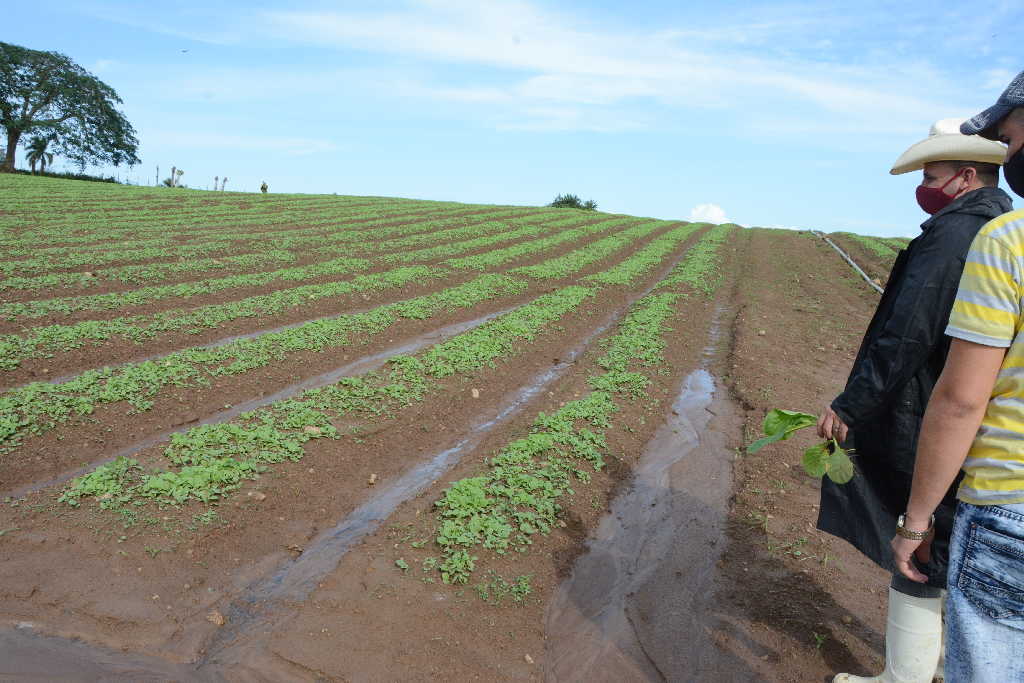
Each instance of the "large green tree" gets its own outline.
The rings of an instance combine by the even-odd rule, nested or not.
[[[16,148],[25,133],[51,139],[53,151],[80,165],[106,163],[116,165],[138,163],[137,150],[138,142],[133,128],[117,107],[122,101],[115,91],[66,56],[57,52],[37,51],[0,41],[0,125],[6,133],[6,156],[0,163],[0,170],[13,170]]]

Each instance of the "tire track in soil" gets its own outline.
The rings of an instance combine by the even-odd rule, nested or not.
[[[417,407],[413,414],[405,416],[403,424],[394,425],[394,428],[381,433],[381,437],[386,437],[387,444],[372,448],[372,452],[391,454],[392,465],[387,465],[366,454],[371,462],[363,463],[353,473],[352,466],[344,462],[345,458],[339,458],[337,454],[330,456],[329,461],[324,461],[323,454],[308,454],[302,464],[303,469],[308,464],[315,465],[318,472],[323,468],[326,472],[340,467],[340,472],[331,472],[330,481],[342,484],[340,490],[336,488],[331,491],[328,505],[337,508],[339,498],[345,501],[341,511],[352,508],[359,499],[365,497],[365,487],[359,483],[365,481],[365,467],[373,467],[375,471],[382,472],[382,482],[397,478],[402,470],[407,468],[408,462],[399,458],[397,462],[395,452],[401,452],[401,444],[405,443],[405,452],[410,449],[408,429],[402,429],[408,425],[433,425],[434,436],[418,437],[412,436],[413,444],[418,440],[424,443],[434,443],[440,438],[450,438],[451,431],[445,426],[467,424],[469,415],[479,415],[480,408],[460,402],[453,404],[438,402],[437,406]],[[153,630],[150,626],[150,644],[147,649],[165,649],[161,643],[173,642],[175,651],[181,656],[188,657],[190,652],[194,653],[199,648],[198,633],[209,635],[213,628],[203,620],[205,612],[213,603],[204,598],[198,607],[188,610],[192,615],[188,622],[193,624],[187,628],[179,620],[178,625],[169,625],[162,630],[164,635],[152,640]],[[221,576],[217,567],[224,567],[225,562],[233,567],[239,581],[246,580],[244,584],[236,584],[238,590],[273,571],[287,554],[280,551],[271,551],[253,564],[248,571],[238,572],[239,564],[231,565],[230,558],[235,552],[239,552],[238,546],[228,549],[221,547],[226,538],[217,533],[220,537],[213,548],[205,548],[201,555],[198,551],[194,557],[197,561],[201,556],[212,565],[207,574]],[[517,357],[516,366],[533,368],[534,372],[541,369],[550,369],[540,358],[550,358],[552,354],[565,353],[565,339],[581,338],[586,330],[593,330],[594,323],[588,316],[580,315],[574,323],[565,325],[570,328],[567,336],[564,332],[558,335],[551,334],[544,340],[539,339],[528,349],[523,357]],[[293,511],[297,513],[295,521],[283,524],[276,523],[270,520],[260,523],[260,528],[267,534],[281,534],[281,527],[292,527],[302,519],[313,519],[319,516],[312,510],[328,501],[322,494],[305,496],[313,500],[307,501],[311,514],[303,514],[301,510]],[[136,628],[131,629],[131,633],[115,630],[112,635],[109,624],[111,617],[107,617],[105,622],[86,621],[93,626],[84,630],[96,635],[96,631],[105,632],[105,638],[101,638],[109,641],[112,636],[116,642],[122,640],[134,641],[137,637],[136,632],[143,622],[138,622]],[[505,386],[510,390],[522,386],[513,379],[524,374],[510,371],[510,368],[502,368],[502,376],[494,378],[495,382],[486,384],[487,388]],[[96,611],[97,605],[86,596],[73,592],[75,596],[74,603],[92,605],[89,610]],[[629,307],[615,307],[609,300],[602,303],[594,302],[594,306],[598,309],[624,311]],[[257,552],[267,553],[270,549],[266,543],[249,543],[245,544],[250,556],[254,545],[258,547]],[[688,251],[691,241],[680,245],[677,257],[671,260],[670,265],[674,265]],[[148,583],[146,588],[163,592],[173,593],[174,589],[167,585],[159,587]],[[455,385],[457,393],[463,394],[467,393],[464,385],[459,390],[460,382],[450,382]],[[78,610],[64,602],[64,614],[69,610],[73,613]],[[663,272],[659,272],[652,282],[657,282],[669,268],[665,268]],[[370,445],[358,447],[358,452],[366,452]],[[123,588],[127,594],[136,594],[129,587]],[[80,625],[83,614],[73,619]],[[218,581],[216,590],[220,592],[219,583],[226,581],[231,582],[231,579]],[[649,276],[640,283],[649,282],[653,276]],[[122,578],[133,578],[134,572],[130,575],[122,575]],[[461,433],[461,426],[456,426],[456,433]],[[640,295],[629,296],[630,302]],[[346,499],[353,496],[355,500],[350,502]],[[193,557],[191,548],[187,556]],[[28,593],[30,600],[34,591]],[[621,302],[620,298],[616,296],[616,302]],[[210,552],[217,554],[212,558]],[[214,599],[222,597],[215,594]],[[10,587],[17,592],[17,587]],[[276,496],[272,490],[271,497]]]
[[[402,344],[432,332],[436,326],[455,324],[468,312],[479,311],[479,315],[486,315],[488,308],[503,304],[501,300],[491,299],[457,313],[439,312],[427,320],[400,319],[382,334],[370,338],[354,337],[347,346],[335,351],[301,353],[281,362],[254,371],[217,378],[211,387],[195,387],[156,395],[149,410],[133,415],[124,413],[126,406],[118,404],[100,404],[84,422],[69,422],[66,428],[57,427],[39,436],[30,436],[15,452],[16,458],[9,457],[0,475],[0,486],[14,494],[37,490],[31,483],[44,477],[47,481],[66,481],[68,472],[78,472],[94,463],[101,463],[114,459],[112,453],[140,452],[135,444],[148,442],[147,436],[185,431],[212,414],[235,415],[234,408],[224,409],[225,398],[249,400],[258,399],[260,393],[276,392],[283,393],[299,385],[307,378],[331,372],[337,367],[336,355],[357,350],[366,355],[378,354],[388,347],[384,337]],[[577,282],[583,277],[607,268],[607,260],[594,263],[569,277],[548,281],[529,280],[526,291],[503,300],[516,305],[536,297],[539,293]],[[617,253],[609,257],[619,262],[676,225],[669,224],[633,244],[628,254]],[[73,429],[78,447],[70,452],[64,443],[66,429]],[[677,247],[681,255],[703,233],[699,230]],[[433,286],[458,284],[440,280]],[[79,466],[69,467],[72,457]]]

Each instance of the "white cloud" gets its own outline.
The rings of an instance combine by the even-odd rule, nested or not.
[[[718,205],[712,203],[698,204],[691,210],[689,220],[696,222],[705,222],[715,224],[719,224],[728,222],[724,209]]]
[[[784,3],[751,8],[739,19],[730,13],[701,12],[701,21],[651,30],[595,22],[596,13],[568,13],[528,0],[399,0],[344,7],[266,11],[214,17],[215,9],[192,9],[185,19],[131,9],[122,21],[199,41],[322,47],[398,58],[379,67],[384,78],[350,80],[326,58],[322,67],[267,74],[255,68],[235,79],[207,73],[187,85],[182,94],[214,100],[256,98],[270,85],[278,98],[334,89],[434,99],[461,105],[460,113],[500,129],[609,131],[676,127],[681,117],[730,115],[731,133],[755,139],[763,135],[841,137],[856,133],[909,136],[925,130],[934,119],[976,109],[971,92],[957,76],[931,66],[910,49],[865,47],[876,38],[876,17],[888,17],[892,10],[867,0],[852,11],[840,5],[814,9]],[[914,37],[915,22],[907,20],[894,29],[904,43]],[[962,27],[980,35],[992,22],[976,26],[965,18]],[[843,59],[843,51],[855,51],[856,59]],[[910,7],[908,17],[921,14]]]
[[[513,127],[546,128],[552,120],[529,115],[543,104],[573,104],[580,108],[599,109],[614,105],[631,105],[642,110],[645,101],[655,100],[685,109],[739,109],[739,124],[751,133],[764,131],[764,117],[786,120],[789,130],[805,123],[843,134],[852,128],[900,134],[923,127],[944,105],[940,92],[953,89],[940,73],[917,63],[851,67],[825,61],[775,54],[743,53],[726,27],[715,30],[642,32],[591,28],[578,17],[567,17],[528,2],[510,0],[482,3],[465,0],[418,0],[395,9],[378,11],[276,11],[261,15],[276,37],[299,43],[419,58],[443,64],[495,67],[513,78],[501,87],[490,82],[437,85],[422,82],[418,89],[437,98],[509,107],[524,119]],[[738,35],[750,35],[749,44],[763,45],[773,33],[814,32],[807,19],[778,22],[765,22],[739,27]],[[615,127],[586,125],[588,117],[580,115],[581,129],[596,130]],[[757,107],[736,107],[756,101]]]

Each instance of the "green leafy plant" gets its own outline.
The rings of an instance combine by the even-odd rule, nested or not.
[[[854,477],[855,469],[847,451],[840,446],[836,439],[828,439],[811,447],[805,451],[802,461],[803,466],[808,475],[817,478],[827,476],[838,485],[847,483]],[[748,454],[753,454],[770,444],[787,439],[798,430],[818,424],[816,415],[795,411],[774,409],[767,414],[764,420],[762,430],[765,436],[751,444],[747,450]]]

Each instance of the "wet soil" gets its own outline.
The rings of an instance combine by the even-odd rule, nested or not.
[[[714,647],[716,563],[724,546],[722,542],[732,484],[732,454],[726,434],[735,434],[739,425],[731,399],[703,366],[687,376],[668,416],[646,445],[629,483],[616,498],[587,543],[587,552],[577,560],[569,577],[558,587],[546,610],[546,681],[607,681],[750,680],[750,670],[739,660],[724,656]],[[712,337],[718,337],[721,309],[712,324]],[[718,354],[714,344],[706,352],[704,366]]]
[[[83,635],[110,646],[187,660],[202,656],[203,643],[218,627],[207,619],[210,609],[226,609],[231,597],[305,549],[318,533],[354,511],[374,489],[366,485],[372,473],[379,487],[398,478],[413,462],[458,443],[477,416],[495,412],[501,398],[520,389],[522,380],[544,372],[604,317],[622,306],[623,300],[607,297],[589,302],[561,323],[563,329],[541,334],[524,355],[512,358],[487,371],[471,387],[462,379],[442,383],[441,396],[399,414],[395,420],[365,424],[359,435],[331,443],[311,442],[301,463],[279,466],[250,490],[217,509],[218,522],[206,528],[190,517],[203,509],[144,511],[135,525],[126,528],[91,509],[69,512],[53,506],[52,492],[42,491],[3,511],[0,527],[13,530],[0,538],[6,556],[15,559],[0,566],[4,614],[15,620],[38,619],[58,635]],[[68,552],[74,552],[77,561],[57,574],[45,568],[62,565]],[[143,462],[159,458],[155,450],[140,454]],[[479,399],[471,398],[471,388],[478,388]]]
[[[728,275],[714,302],[695,295],[680,305],[665,352],[665,373],[654,377],[649,400],[627,403],[609,431],[610,465],[565,501],[564,525],[537,539],[526,554],[481,557],[474,583],[529,574],[532,591],[521,604],[482,597],[473,584],[461,589],[421,581],[417,563],[431,552],[433,502],[452,481],[481,472],[485,460],[512,439],[525,435],[538,414],[583,394],[601,348],[594,343],[553,382],[488,431],[435,481],[390,511],[361,508],[413,471],[466,439],[468,426],[484,424],[536,377],[546,373],[625,299],[589,301],[556,330],[545,332],[524,352],[471,379],[444,382],[439,396],[387,420],[363,421],[361,434],[329,443],[311,442],[302,463],[285,463],[218,507],[211,523],[194,518],[206,508],[144,510],[129,527],[89,508],[73,512],[54,505],[52,489],[4,505],[0,513],[0,615],[13,630],[0,634],[1,671],[45,655],[48,668],[23,670],[40,676],[73,670],[145,680],[144,671],[161,680],[566,680],[567,651],[602,653],[604,666],[587,680],[825,681],[835,671],[871,672],[880,662],[886,576],[843,543],[814,531],[818,484],[800,471],[800,455],[810,437],[794,439],[750,457],[738,455],[770,407],[814,411],[839,391],[877,297],[822,241],[784,231],[738,230],[724,247]],[[262,621],[236,609],[269,579],[294,566],[355,520],[377,524],[329,562],[310,561],[301,592],[248,601]],[[644,463],[669,453],[683,457],[648,479]],[[717,313],[721,334],[710,360],[704,355]],[[402,557],[413,567],[407,574],[395,565]],[[87,648],[57,638],[84,638]]]
[[[64,481],[81,469],[116,456],[134,454],[137,446],[152,443],[155,438],[209,421],[226,419],[273,396],[276,400],[308,388],[307,381],[325,375],[361,357],[381,355],[389,349],[402,348],[431,338],[432,331],[472,320],[481,320],[488,314],[525,303],[543,293],[576,281],[580,277],[603,270],[627,255],[619,253],[602,263],[592,264],[573,276],[560,281],[532,282],[527,290],[515,296],[492,299],[469,308],[451,312],[441,312],[426,320],[400,319],[383,333],[371,336],[355,335],[345,347],[318,352],[297,352],[270,366],[238,375],[215,378],[208,387],[170,388],[154,398],[153,408],[134,415],[125,404],[100,405],[86,418],[72,418],[66,425],[37,437],[29,436],[19,449],[17,458],[6,457],[0,475],[0,495],[15,495],[34,482]],[[698,236],[694,235],[674,252],[680,256]],[[611,299],[605,305],[617,307],[619,302]],[[74,448],[68,448],[69,437],[74,439]],[[634,245],[639,249],[647,240]],[[403,299],[418,295],[410,292]]]

